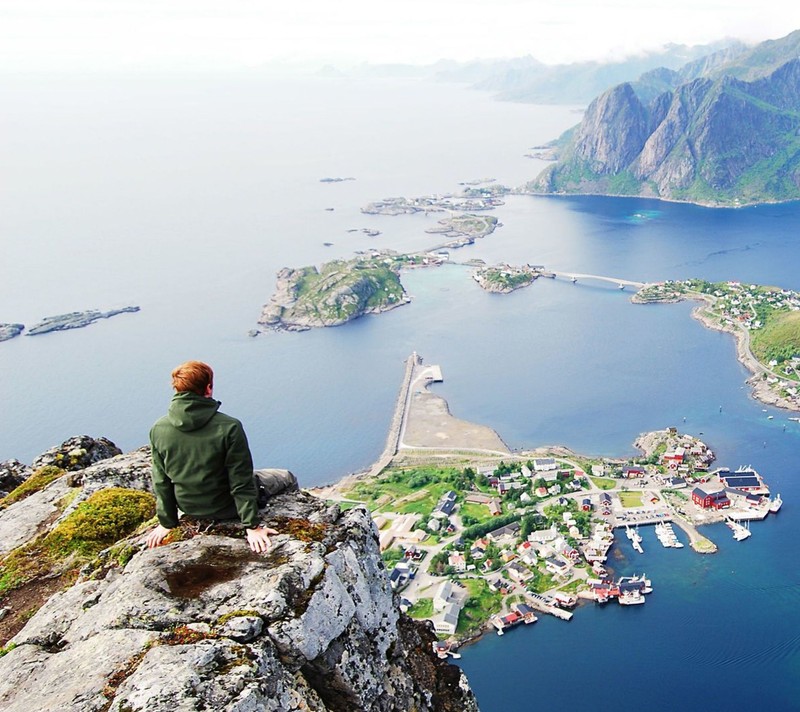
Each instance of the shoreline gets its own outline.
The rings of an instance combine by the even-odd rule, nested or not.
[[[711,311],[714,307],[715,301],[713,297],[693,292],[693,293],[649,303],[674,303],[686,300],[701,302],[691,310],[691,316],[706,328],[716,331],[731,334],[735,340],[737,360],[750,372],[750,376],[744,382],[750,386],[752,398],[766,405],[771,405],[790,412],[800,412],[800,406],[777,393],[767,381],[769,375],[779,378],[758,360],[750,348],[750,335],[745,327],[740,327],[715,319]]]
[[[652,200],[661,202],[695,206],[712,209],[727,209],[736,210],[761,206],[778,205],[800,202],[798,199],[780,200],[733,204],[709,203],[658,196],[651,196],[622,194],[577,192],[573,193],[559,192],[543,192],[527,190],[521,190],[517,192],[513,191],[509,194],[522,196],[567,198],[572,197],[593,197],[617,199],[623,198],[645,200]]]

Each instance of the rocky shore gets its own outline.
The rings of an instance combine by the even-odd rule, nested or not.
[[[85,327],[101,319],[107,319],[123,313],[134,313],[140,311],[140,306],[130,306],[118,309],[114,309],[106,312],[95,310],[79,311],[47,317],[28,329],[27,336],[33,336],[59,331]]]
[[[399,279],[399,265],[394,263],[394,257],[380,255],[376,257],[326,263],[321,270],[315,267],[285,268],[278,272],[275,291],[269,302],[263,307],[258,323],[263,330],[303,331],[314,327],[338,326],[366,314],[388,311],[410,301]]]
[[[19,335],[25,328],[23,324],[15,323],[0,323],[0,342],[12,339]]]
[[[773,383],[769,382],[770,372],[753,354],[750,348],[750,334],[744,327],[737,327],[726,322],[721,322],[710,315],[709,310],[712,303],[708,300],[703,300],[703,304],[699,305],[692,310],[692,316],[700,322],[707,328],[732,334],[735,338],[737,359],[751,374],[747,381],[750,386],[753,397],[762,403],[793,411],[800,411],[800,406],[796,399],[787,398],[777,391]]]
[[[518,289],[528,286],[534,282],[542,273],[541,269],[532,267],[528,265],[520,266],[514,266],[504,264],[500,265],[479,267],[473,274],[475,281],[486,291],[496,293],[506,294]]]
[[[74,557],[39,563],[41,574],[26,568],[9,591],[9,576],[1,576],[0,605],[5,634],[0,642],[0,706],[5,712],[124,711],[143,709],[160,712],[188,709],[264,710],[268,712],[360,710],[378,712],[413,709],[423,712],[477,712],[477,704],[461,671],[434,655],[432,628],[400,613],[379,553],[376,530],[367,510],[360,508],[345,511],[300,491],[275,496],[262,513],[264,522],[278,530],[268,554],[252,554],[238,529],[200,522],[184,522],[164,547],[146,551],[140,534],[152,525],[151,519],[93,557],[71,577],[65,575],[78,563]],[[0,532],[14,527],[19,510],[37,510],[39,521],[24,548],[28,565],[42,548],[79,530],[75,519],[104,495],[121,501],[149,499],[149,456],[145,449],[101,460],[68,476],[62,474],[23,500],[0,509]],[[2,574],[22,560],[14,548],[0,559]],[[49,500],[50,508],[36,506],[36,500]],[[54,584],[43,595],[44,581]]]

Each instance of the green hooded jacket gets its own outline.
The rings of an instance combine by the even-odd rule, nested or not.
[[[155,423],[149,433],[152,452],[152,476],[157,502],[157,517],[163,527],[172,528],[178,525],[178,509],[192,517],[220,519],[238,518],[248,529],[258,526],[257,492],[254,482],[252,458],[242,424],[236,419],[219,412],[220,402],[191,392],[181,392],[174,395],[167,414]]]

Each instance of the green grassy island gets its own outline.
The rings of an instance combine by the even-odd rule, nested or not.
[[[317,326],[336,326],[368,313],[377,313],[397,307],[409,301],[399,277],[400,267],[413,265],[418,261],[413,257],[386,251],[347,260],[337,260],[326,263],[319,268],[312,266],[295,269],[285,268],[278,273],[276,292],[268,304],[264,306],[259,322],[262,327],[273,329],[304,330]]]

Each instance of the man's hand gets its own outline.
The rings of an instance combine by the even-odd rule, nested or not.
[[[171,531],[171,529],[164,527],[160,524],[150,531],[145,540],[147,547],[151,549],[160,546]]]
[[[246,533],[248,544],[253,552],[258,553],[264,553],[271,545],[269,535],[274,535],[279,533],[275,530],[267,527],[260,526],[253,529],[246,529]]]

